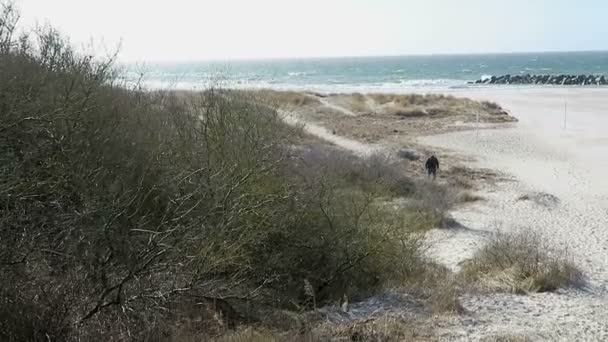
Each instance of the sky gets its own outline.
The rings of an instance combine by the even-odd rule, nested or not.
[[[311,0],[13,0],[20,9],[23,27],[46,24],[56,27],[76,45],[98,44],[112,50],[121,45],[119,60],[134,62],[307,57],[362,56],[553,51],[608,50],[608,0]]]

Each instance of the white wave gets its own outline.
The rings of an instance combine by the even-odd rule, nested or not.
[[[449,79],[417,79],[413,80],[401,80],[399,83],[403,85],[410,86],[450,86],[466,84],[466,81],[461,80]]]
[[[307,76],[309,74],[306,72],[288,72],[288,76],[293,77],[303,76]]]
[[[354,92],[373,93],[384,92],[397,93],[412,92],[428,90],[442,90],[463,88],[468,86],[467,81],[451,79],[435,79],[401,80],[397,82],[361,83],[355,84],[333,83],[328,79],[327,83],[319,84],[299,84],[279,82],[276,80],[250,80],[238,79],[236,80],[225,80],[220,82],[214,81],[195,81],[191,80],[187,81],[170,82],[159,80],[149,80],[144,82],[143,86],[148,89],[200,90],[213,86],[218,87],[237,89],[256,89],[269,88],[277,90],[312,91],[323,93],[349,93]]]

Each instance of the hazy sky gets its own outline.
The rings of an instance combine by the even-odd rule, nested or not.
[[[121,60],[127,61],[194,60],[202,59],[416,54],[584,50],[608,50],[608,0],[316,0],[84,0],[15,0],[22,11],[22,24],[49,23],[58,28],[75,43],[89,42],[91,38],[111,47],[122,40]]]

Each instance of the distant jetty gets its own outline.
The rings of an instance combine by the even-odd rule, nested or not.
[[[509,84],[522,85],[526,84],[547,85],[608,85],[608,78],[602,75],[537,75],[533,74],[513,75],[508,74],[501,76],[492,76],[484,77],[474,82],[470,82],[468,83],[481,84]]]

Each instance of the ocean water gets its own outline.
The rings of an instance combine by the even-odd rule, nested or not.
[[[222,61],[202,62],[161,63],[142,65],[127,65],[125,77],[129,81],[133,81],[141,71],[144,75],[143,84],[150,88],[200,89],[213,85],[236,88],[256,88],[301,89],[325,91],[355,91],[394,90],[420,87],[431,88],[457,88],[474,86],[467,83],[488,75],[519,74],[583,74],[608,75],[608,52],[571,52],[567,53],[540,53],[461,55],[334,58]]]

